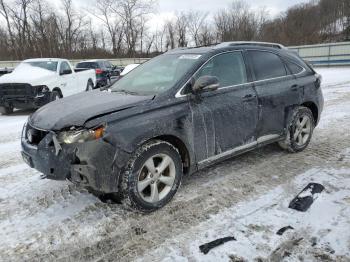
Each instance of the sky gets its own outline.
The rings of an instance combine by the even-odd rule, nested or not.
[[[211,14],[215,13],[218,10],[228,7],[234,0],[158,0],[158,3],[156,7],[155,14],[151,16],[151,19],[148,24],[151,30],[156,30],[158,26],[160,28],[165,21],[174,17],[177,12],[192,10],[198,10],[204,12],[208,12]],[[273,17],[284,11],[289,7],[300,3],[309,2],[309,0],[245,0],[250,7],[257,10],[264,7],[268,11],[270,16]],[[77,7],[87,7],[93,5],[96,0],[73,0],[73,3],[77,5]]]

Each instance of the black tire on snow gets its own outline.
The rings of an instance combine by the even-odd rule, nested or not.
[[[0,114],[5,115],[9,115],[9,114],[13,113],[14,108],[12,107],[6,107],[0,106]]]
[[[89,80],[87,84],[86,91],[90,91],[94,89],[94,88],[93,84],[91,80]]]
[[[121,175],[121,183],[122,203],[127,209],[129,208],[146,213],[152,212],[162,207],[171,201],[171,200],[176,193],[181,183],[183,172],[183,167],[180,155],[178,151],[174,146],[167,142],[159,140],[152,140],[139,147],[128,162],[126,170]],[[166,154],[174,161],[176,173],[174,183],[170,191],[166,197],[155,203],[150,203],[143,200],[138,191],[137,186],[138,178],[140,170],[146,161],[155,154]]]
[[[289,123],[287,127],[287,132],[285,140],[281,141],[278,143],[280,147],[292,153],[300,152],[307,148],[311,140],[313,132],[315,125],[315,120],[311,111],[309,108],[300,106],[294,110],[293,114]],[[301,118],[306,115],[311,119],[311,131],[309,136],[306,142],[301,146],[297,145],[297,144],[296,140],[292,137],[296,129],[297,123],[296,125],[297,120]]]
[[[59,92],[57,91],[52,91],[50,95],[50,100],[51,102],[61,98]]]

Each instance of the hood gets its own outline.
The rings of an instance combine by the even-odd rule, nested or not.
[[[22,63],[11,73],[4,75],[0,78],[0,84],[11,83],[25,83],[29,84],[33,86],[40,85],[44,85],[46,80],[51,80],[54,75],[55,77],[56,73],[55,72],[48,70],[36,67],[34,67],[28,64]]]
[[[49,103],[35,112],[29,119],[29,124],[39,129],[56,131],[73,126],[79,127],[83,126],[86,121],[100,116],[134,107],[144,101],[150,101],[155,96],[137,96],[120,93],[116,93],[104,91],[95,90],[93,91],[81,93]]]

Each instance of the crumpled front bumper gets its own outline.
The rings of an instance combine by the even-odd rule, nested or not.
[[[58,146],[55,140],[56,133],[52,132],[48,132],[46,136],[36,145],[31,144],[26,137],[26,131],[27,127],[24,127],[21,140],[22,148],[22,156],[24,161],[31,167],[36,169],[45,175],[46,178],[56,180],[70,180],[70,181],[105,193],[118,192],[119,178],[124,163],[126,163],[129,156],[126,152],[119,150],[114,146],[103,139],[82,143],[70,144],[62,144]]]

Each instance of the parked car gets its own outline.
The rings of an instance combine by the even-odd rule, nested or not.
[[[105,60],[91,60],[87,61],[84,61],[80,62],[76,65],[76,69],[94,69],[96,73],[97,84],[95,88],[100,87],[107,86],[111,84],[111,78],[115,76],[119,76],[122,70],[116,66],[112,65],[109,61]]]
[[[300,152],[308,146],[323,109],[323,97],[321,89],[321,77],[296,54],[277,44],[246,42],[231,42],[212,47],[182,49],[170,51],[143,64],[126,75],[105,92],[95,91],[53,102],[31,116],[23,130],[22,140],[23,160],[50,179],[62,180],[66,179],[85,186],[94,193],[109,193],[133,208],[146,212],[153,211],[163,206],[171,200],[180,186],[182,177],[228,158],[268,144],[277,142],[290,152]]]
[[[0,77],[3,75],[10,73],[13,71],[13,68],[10,68],[6,67],[4,68],[0,68]]]
[[[133,70],[141,64],[130,64],[128,65],[124,68],[120,74],[121,77],[125,76],[127,74]]]
[[[14,108],[25,109],[34,108],[38,108],[52,101],[84,91],[91,89],[95,86],[96,80],[95,73],[91,70],[82,71],[76,72],[71,65],[68,60],[51,58],[41,59],[33,59],[25,60],[16,67],[13,72],[0,77],[0,113],[4,114],[8,114],[12,113]]]

